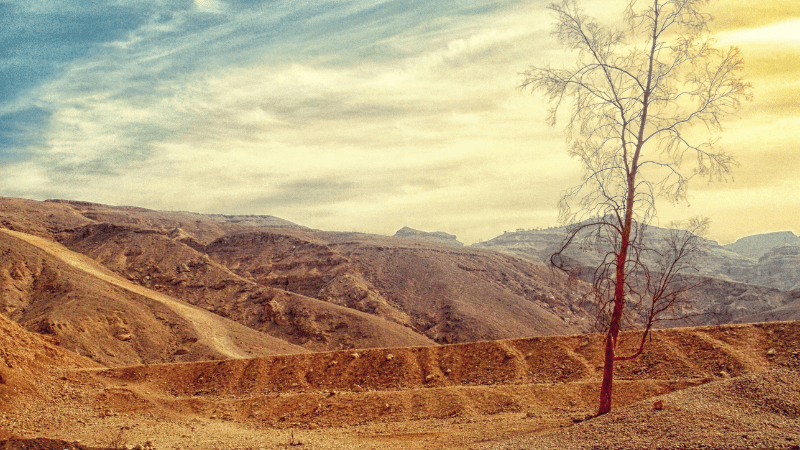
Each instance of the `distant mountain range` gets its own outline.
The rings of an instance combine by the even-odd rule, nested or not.
[[[588,286],[546,266],[547,258],[563,239],[564,228],[512,232],[466,247],[451,234],[402,228],[395,236],[313,230],[272,216],[236,216],[157,211],[73,201],[35,201],[0,197],[0,311],[7,317],[81,355],[108,366],[356,348],[416,346],[559,334],[580,334],[594,330],[595,319],[580,295]],[[702,314],[693,322],[677,322],[672,325],[732,323],[800,318],[800,249],[793,234],[772,234],[741,239],[742,254],[708,240],[697,262],[697,276],[708,281],[693,294],[692,313]],[[569,256],[587,266],[597,261],[599,254],[586,249],[574,249]],[[656,239],[667,230],[652,227]]]
[[[713,240],[702,239],[701,251],[694,264],[698,270],[698,274],[725,280],[775,288],[784,291],[800,289],[800,238],[789,231],[784,232],[768,233],[744,237],[733,243],[722,246]],[[476,247],[490,249],[519,257],[535,263],[549,264],[549,256],[560,247],[566,233],[566,227],[558,227],[542,230],[521,230],[505,233],[488,241],[472,245]],[[589,249],[582,249],[573,247],[565,254],[585,265],[592,266],[600,261],[601,253]],[[670,232],[666,229],[653,226],[648,228],[648,236],[655,241],[662,239]]]
[[[744,237],[733,243],[724,245],[725,248],[741,255],[753,258],[758,259],[775,249],[783,247],[800,247],[800,237],[796,236],[790,231],[785,231],[781,232],[777,232],[760,234]]]

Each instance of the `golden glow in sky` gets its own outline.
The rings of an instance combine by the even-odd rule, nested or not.
[[[568,65],[570,59],[550,34],[553,20],[545,1],[455,2],[358,0],[325,2],[208,0],[154,6],[132,0],[106,5],[99,2],[72,8],[59,1],[15,2],[0,7],[8,19],[0,38],[8,47],[4,85],[0,86],[0,195],[39,199],[65,198],[160,209],[235,214],[272,214],[312,228],[392,234],[402,226],[453,233],[466,243],[489,239],[509,229],[555,226],[560,193],[579,182],[579,164],[567,156],[562,124],[552,128],[545,124],[547,104],[540,95],[518,91],[519,73],[536,64]],[[754,100],[724,122],[719,144],[739,160],[732,182],[690,185],[690,205],[659,204],[659,224],[699,215],[711,218],[710,238],[726,243],[748,234],[782,230],[800,231],[800,11],[797,0],[711,0],[707,6],[720,47],[737,46],[744,52],[746,77],[753,85]],[[588,12],[607,22],[622,16],[624,1],[581,1]]]
[[[712,238],[727,242],[749,234],[761,232],[785,230],[800,231],[800,202],[795,194],[800,188],[800,75],[800,5],[792,1],[779,0],[759,2],[728,1],[710,2],[710,11],[716,18],[712,25],[721,46],[736,45],[742,50],[745,60],[745,75],[754,87],[754,100],[744,105],[737,117],[726,121],[722,144],[737,158],[740,165],[734,172],[734,180],[726,184],[698,187],[692,209],[712,218]]]

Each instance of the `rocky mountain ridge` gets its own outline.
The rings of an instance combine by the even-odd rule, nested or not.
[[[723,246],[714,241],[700,238],[700,251],[693,263],[698,275],[706,276],[733,282],[757,285],[785,291],[800,289],[800,237],[788,232],[758,234],[742,238],[734,243]],[[559,248],[566,234],[567,227],[557,227],[541,230],[520,230],[505,233],[488,241],[472,244],[476,247],[490,249],[512,255],[535,263],[549,265],[549,256]],[[599,262],[602,253],[592,248],[574,244],[564,255],[586,266],[592,267]],[[664,239],[669,233],[669,229],[651,226],[646,231],[653,241]]]
[[[722,246],[727,249],[747,257],[758,259],[773,249],[784,247],[796,247],[800,246],[800,238],[790,231],[764,233],[743,237],[732,243]]]
[[[0,263],[0,309],[30,330],[51,336],[70,349],[108,365],[180,361],[223,357],[198,346],[203,341],[186,321],[154,299],[167,297],[188,307],[197,307],[269,338],[246,338],[242,344],[259,354],[470,342],[531,336],[588,333],[595,328],[590,304],[581,300],[587,286],[545,266],[541,260],[560,240],[559,229],[508,233],[480,245],[460,246],[452,235],[404,230],[400,237],[313,230],[268,216],[220,216],[64,201],[40,202],[0,197],[0,224],[7,230],[41,238],[92,261],[126,282],[152,293],[141,296],[106,284],[87,272],[68,267],[6,233],[0,241],[0,250],[12,254]],[[680,321],[672,325],[696,325],[799,318],[798,293],[734,280],[752,266],[754,260],[711,244],[703,257],[712,281],[696,291],[688,314],[698,316],[694,321]],[[780,279],[780,272],[771,272],[774,261],[796,258],[790,251],[778,250],[762,257],[766,278]],[[591,262],[592,252],[577,251],[573,257]]]
[[[463,246],[463,243],[457,240],[457,236],[440,231],[434,232],[428,232],[416,230],[405,226],[396,232],[394,236],[397,237],[426,240],[442,243],[446,243],[459,246]]]
[[[83,255],[135,286],[201,308],[304,351],[451,343],[550,334],[589,332],[591,321],[578,304],[578,295],[568,289],[566,276],[503,254],[419,239],[318,231],[282,223],[278,227],[257,225],[236,219],[204,219],[202,215],[100,205],[81,202],[43,202],[0,198],[0,224],[11,232],[41,238],[77,255]],[[46,269],[28,276],[35,291],[18,284],[19,270],[13,263],[0,268],[0,307],[30,330],[52,335],[72,350],[111,365],[161,361],[170,362],[196,358],[186,342],[196,339],[179,317],[139,306],[150,301],[118,292],[75,268],[65,269],[35,248],[27,248],[33,259],[56,269],[48,279]],[[81,316],[67,315],[67,299],[80,307]],[[21,245],[10,236],[2,244],[7,250]],[[139,342],[144,336],[164,344],[154,345]],[[83,288],[97,285],[97,293]],[[132,339],[120,339],[127,330]],[[152,354],[145,349],[163,349]]]

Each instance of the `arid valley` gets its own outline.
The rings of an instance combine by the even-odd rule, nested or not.
[[[558,241],[559,230],[519,230],[467,247],[446,233],[427,233],[404,228],[394,236],[312,230],[272,216],[229,216],[157,211],[72,201],[35,201],[0,197],[0,289],[0,428],[1,448],[59,449],[64,448],[332,449],[713,448],[797,448],[800,443],[800,307],[800,250],[790,233],[754,236],[724,247],[708,241],[695,276],[708,279],[694,295],[695,320],[654,331],[644,355],[617,366],[613,411],[594,418],[602,366],[602,336],[592,333],[595,322],[580,300],[580,283],[545,265],[542,259]],[[636,344],[623,338],[622,347]]]
[[[800,9],[796,0],[455,0],[218,0],[136,1],[0,0],[0,450],[361,450],[695,450],[800,450],[800,170]]]

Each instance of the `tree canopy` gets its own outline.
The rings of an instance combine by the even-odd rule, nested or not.
[[[643,324],[642,346],[654,320],[686,290],[685,282],[676,288],[677,275],[687,267],[687,260],[696,244],[692,234],[675,233],[670,252],[648,246],[645,238],[647,227],[656,215],[656,198],[675,203],[685,200],[690,181],[696,178],[714,181],[727,179],[736,161],[716,145],[722,119],[737,110],[743,100],[751,99],[751,85],[742,79],[743,58],[738,48],[719,49],[707,26],[711,18],[701,11],[707,0],[630,0],[619,28],[599,23],[584,13],[575,0],[565,0],[548,6],[556,15],[555,37],[564,48],[574,53],[576,64],[570,68],[533,67],[522,73],[521,88],[544,93],[551,104],[548,120],[554,126],[561,114],[567,113],[566,137],[569,154],[581,161],[583,168],[582,182],[565,193],[559,205],[561,222],[575,224],[565,240],[564,248],[586,238],[609,249],[606,257],[594,272],[593,291],[601,307],[606,332],[605,359],[599,414],[610,411],[614,361],[630,358],[616,354],[617,340],[624,316],[631,305],[645,305],[650,317]],[[646,264],[647,251],[659,255],[656,266]]]

